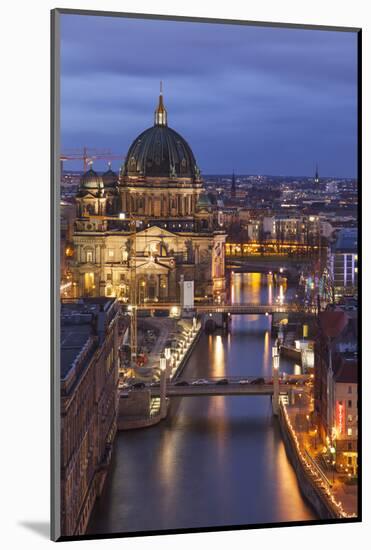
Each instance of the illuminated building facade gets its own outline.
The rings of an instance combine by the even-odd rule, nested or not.
[[[117,418],[118,396],[117,392],[118,376],[118,304],[116,300],[105,298],[89,298],[76,302],[62,303],[61,310],[61,500],[62,506],[61,529],[63,535],[81,535],[85,532],[92,509],[96,499],[101,493],[111,459],[112,447],[117,427]]]
[[[357,332],[357,310],[346,311],[338,306],[335,310],[328,310],[320,313],[319,318],[320,330],[315,346],[315,383],[314,387],[315,409],[315,418],[321,439],[327,447],[334,449],[334,459],[337,469],[355,475],[357,471],[358,405],[358,391]]]
[[[211,203],[203,188],[203,181],[193,153],[185,139],[168,126],[166,110],[161,92],[155,114],[154,125],[140,134],[133,142],[118,176],[110,170],[101,176],[91,168],[82,176],[76,201],[77,215],[73,240],[75,256],[72,269],[74,296],[115,296],[127,302],[130,296],[130,270],[135,263],[138,302],[177,300],[180,294],[179,282],[182,278],[195,281],[195,295],[200,298],[211,297],[223,301],[225,293],[225,280],[224,261],[226,236],[215,223]],[[135,237],[132,221],[135,220]]]
[[[357,294],[358,288],[358,261],[357,228],[342,228],[339,233],[336,241],[332,247],[330,258],[330,271],[334,286],[335,296],[338,298],[348,294],[349,295]]]
[[[357,359],[353,356],[346,357],[343,356],[337,365],[334,375],[334,395],[335,417],[336,451],[336,463],[337,469],[355,475],[357,474],[358,444],[358,370]]]

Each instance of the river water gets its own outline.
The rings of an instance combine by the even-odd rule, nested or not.
[[[317,518],[301,496],[294,472],[287,458],[277,422],[272,416],[270,396],[217,396],[180,398],[172,401],[169,417],[157,426],[138,431],[118,432],[111,469],[102,495],[94,508],[88,530],[90,534],[203,527],[246,525],[310,520]],[[250,375],[271,375],[271,356],[270,317],[257,315],[232,316],[230,334],[202,335],[182,374],[183,378]],[[254,273],[232,275],[231,297],[234,302],[265,303],[272,301],[289,299],[293,289],[288,289],[283,285],[274,285],[269,277]],[[287,372],[297,372],[299,368],[289,361],[281,361],[280,369]]]

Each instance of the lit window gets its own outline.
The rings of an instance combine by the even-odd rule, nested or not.
[[[93,255],[92,251],[87,251],[86,254],[86,262],[91,263],[92,263],[93,259]]]
[[[347,432],[348,436],[352,436],[352,428],[348,428]]]
[[[352,416],[350,413],[348,416],[348,422],[352,422],[353,417]]]
[[[114,250],[112,249],[108,249],[108,255],[110,258],[114,257]]]

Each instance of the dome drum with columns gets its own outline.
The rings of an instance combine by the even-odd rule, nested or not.
[[[203,189],[203,181],[193,153],[187,141],[179,134],[168,126],[167,114],[161,90],[155,114],[154,125],[143,132],[132,142],[119,176],[110,168],[100,176],[91,168],[82,176],[78,194],[76,198],[77,212],[74,237],[75,261],[73,270],[76,296],[87,295],[117,296],[125,301],[129,299],[130,276],[128,263],[132,253],[132,237],[128,222],[124,220],[122,215],[137,217],[141,227],[137,228],[135,261],[138,277],[138,297],[143,301],[179,298],[179,282],[182,275],[185,280],[194,280],[196,293],[201,297],[217,295],[222,299],[225,291],[224,264],[224,249],[225,235],[214,228],[212,206]],[[216,251],[219,257],[213,258]]]

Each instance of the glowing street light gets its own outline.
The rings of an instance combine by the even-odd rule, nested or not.
[[[165,419],[166,415],[166,371],[167,361],[165,356],[161,356],[160,359],[160,417]]]
[[[273,378],[273,390],[272,403],[273,413],[276,417],[278,415],[279,395],[279,358],[278,349],[275,345],[272,348],[272,356]]]

